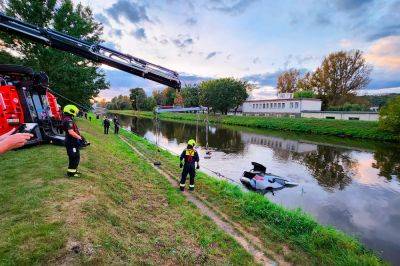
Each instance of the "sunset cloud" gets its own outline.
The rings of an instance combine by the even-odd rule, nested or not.
[[[367,50],[366,57],[367,61],[376,66],[382,68],[387,69],[393,71],[400,71],[400,36],[391,36],[380,39],[373,43],[371,47]]]

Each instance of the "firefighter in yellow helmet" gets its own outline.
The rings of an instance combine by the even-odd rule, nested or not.
[[[79,177],[79,173],[77,170],[80,160],[80,153],[79,151],[80,143],[83,139],[73,118],[78,115],[79,109],[74,105],[66,105],[63,110],[63,119],[62,123],[65,134],[65,145],[67,153],[69,159],[69,163],[67,173],[67,177]]]
[[[194,148],[196,144],[195,140],[191,139],[188,142],[187,148],[183,151],[180,157],[180,168],[183,168],[180,183],[180,191],[184,191],[187,176],[189,173],[190,179],[189,190],[192,191],[194,190],[195,169],[199,169],[199,156],[197,152]],[[181,162],[184,161],[184,163]],[[197,167],[196,165],[197,162]]]

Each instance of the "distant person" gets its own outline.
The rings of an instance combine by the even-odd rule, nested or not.
[[[89,116],[89,120],[91,123],[92,118],[93,117]]]
[[[116,115],[113,120],[114,124],[114,134],[119,134],[120,123],[118,118]]]
[[[104,130],[104,134],[109,134],[110,122],[108,118],[106,117],[104,117],[103,124]]]
[[[0,154],[3,154],[11,150],[22,147],[23,146],[27,143],[27,141],[33,137],[33,135],[29,133],[16,133],[15,134],[16,130],[15,128],[0,136]]]
[[[80,175],[77,169],[80,161],[80,153],[79,149],[81,145],[80,144],[83,140],[83,139],[79,132],[78,128],[73,119],[78,114],[79,110],[75,105],[66,105],[63,110],[64,114],[63,122],[63,126],[65,133],[65,144],[69,161],[67,173],[67,177],[79,177]]]
[[[88,113],[84,112],[84,116],[86,120],[88,117],[87,118],[87,114]]]
[[[188,143],[187,148],[183,151],[180,157],[180,168],[183,168],[181,176],[180,185],[180,190],[183,191],[185,187],[187,175],[189,174],[190,178],[189,190],[192,191],[194,190],[194,183],[196,171],[195,169],[199,169],[199,156],[197,152],[194,148],[196,144],[195,140],[192,139],[188,141]],[[184,163],[181,162],[184,160]],[[197,162],[197,166],[195,165]]]

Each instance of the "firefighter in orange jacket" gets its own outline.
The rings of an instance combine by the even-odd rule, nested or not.
[[[197,152],[194,148],[196,144],[195,140],[192,139],[188,141],[188,145],[187,147],[182,153],[180,157],[180,168],[182,168],[183,166],[182,174],[180,182],[180,191],[184,191],[187,176],[189,173],[190,179],[189,190],[192,191],[194,190],[195,169],[199,169],[199,156]],[[184,163],[181,162],[184,161]],[[196,165],[197,162],[197,167]]]

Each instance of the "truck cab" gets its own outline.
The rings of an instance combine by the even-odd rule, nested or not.
[[[50,91],[48,87],[48,77],[44,72],[36,73],[30,68],[16,65],[0,65],[0,135],[8,132],[13,128],[17,128],[21,131],[28,129],[35,135],[27,144],[30,145],[48,142],[58,144],[64,144],[61,125],[62,114],[56,98]]]

